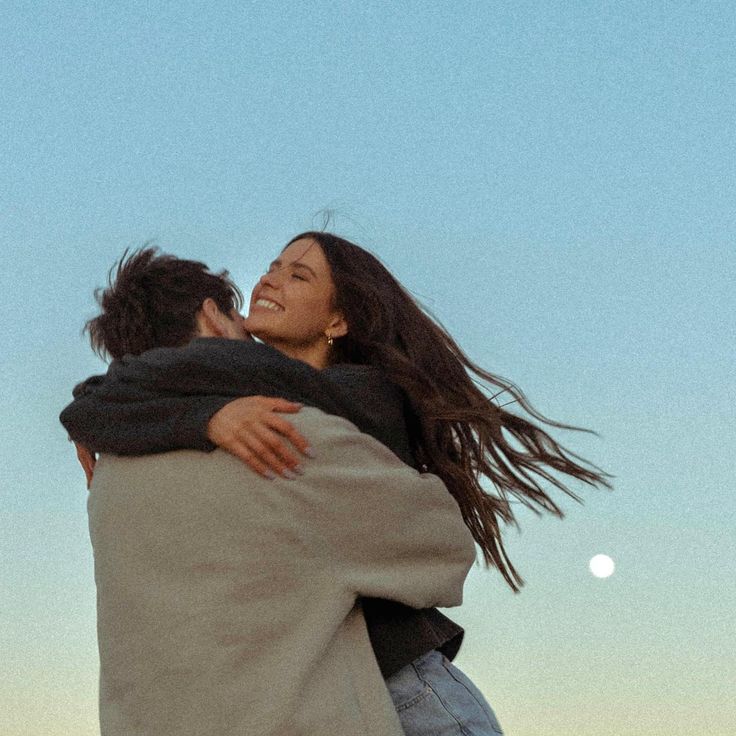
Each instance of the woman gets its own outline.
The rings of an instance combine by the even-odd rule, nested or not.
[[[514,591],[523,583],[504,552],[500,524],[514,522],[510,498],[561,517],[561,511],[540,485],[543,480],[574,496],[555,474],[568,475],[593,485],[607,485],[604,475],[566,451],[537,424],[565,427],[538,415],[515,387],[472,364],[448,334],[422,310],[376,258],[354,244],[328,233],[307,232],[291,240],[253,290],[246,329],[284,354],[335,377],[338,383],[359,386],[378,378],[401,390],[409,432],[410,454],[416,466],[439,475],[453,495],[488,565],[497,567]],[[459,672],[439,650],[448,643],[447,630],[444,639],[426,640],[416,658],[398,668],[382,668],[407,735],[455,733],[460,722],[471,733],[499,733],[496,717],[475,687]],[[238,455],[264,474],[269,467],[288,473],[298,462],[280,441],[272,418],[254,418],[253,405],[241,401],[228,404],[214,415],[205,431],[214,442]],[[472,373],[506,394],[539,423],[514,415],[487,398],[471,380]],[[366,619],[384,617],[384,625],[406,613],[379,603],[374,611],[367,601]],[[479,484],[484,477],[492,482],[498,494],[488,495]]]
[[[578,498],[554,473],[570,476],[591,485],[609,486],[606,474],[588,464],[558,444],[539,424],[510,412],[493,401],[498,395],[507,394],[503,404],[516,404],[538,422],[559,428],[576,429],[547,419],[534,410],[518,388],[472,363],[448,333],[422,310],[404,288],[374,256],[356,245],[327,232],[306,232],[293,238],[254,288],[245,325],[251,333],[286,354],[322,369],[332,364],[372,365],[404,393],[412,447],[418,466],[441,477],[457,501],[488,565],[496,567],[515,592],[524,582],[506,556],[500,532],[500,523],[514,523],[510,496],[529,507],[562,516],[560,508],[543,489],[539,481],[546,481],[574,498]],[[472,373],[496,390],[489,400],[472,379]],[[324,257],[332,284],[326,287],[316,274]],[[500,495],[491,497],[480,485],[482,477],[491,481]],[[288,280],[307,284],[303,287],[285,286]],[[284,294],[285,305],[273,300]],[[505,433],[515,440],[515,445],[507,440]]]

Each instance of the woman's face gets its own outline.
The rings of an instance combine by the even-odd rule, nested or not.
[[[267,273],[260,278],[251,295],[249,313],[244,325],[250,333],[284,353],[321,368],[326,365],[329,352],[327,335],[337,338],[347,333],[347,326],[341,314],[333,308],[334,287],[328,263],[319,244],[311,239],[300,239],[287,246],[271,264]]]

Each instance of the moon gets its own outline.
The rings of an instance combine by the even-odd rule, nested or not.
[[[597,554],[590,559],[589,564],[590,571],[596,578],[606,578],[612,575],[615,569],[615,564],[612,558],[604,554]]]

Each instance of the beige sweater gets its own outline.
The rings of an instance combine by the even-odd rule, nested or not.
[[[420,474],[400,462],[388,449],[343,419],[304,407],[293,422],[314,446],[318,457],[307,462],[305,475],[295,481],[262,479],[225,452],[180,451],[137,458],[103,456],[97,465],[88,505],[98,598],[98,632],[101,668],[100,695],[101,735],[105,736],[399,736],[402,731],[373,654],[356,596],[391,598],[417,608],[460,605],[464,579],[475,557],[475,548],[454,500],[436,476]]]

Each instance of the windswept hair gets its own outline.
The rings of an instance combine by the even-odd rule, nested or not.
[[[109,272],[107,288],[95,290],[95,298],[101,308],[101,313],[86,323],[84,330],[89,336],[92,347],[99,356],[118,359],[127,354],[137,355],[155,347],[178,347],[187,344],[196,333],[196,315],[206,298],[212,298],[224,314],[229,314],[232,309],[241,310],[243,302],[242,294],[229,277],[228,272],[212,273],[204,263],[178,258],[172,255],[160,253],[158,248],[145,246],[132,252],[127,250]]]
[[[486,564],[497,568],[515,592],[524,582],[506,555],[502,537],[501,524],[517,524],[511,504],[514,499],[538,513],[547,512],[562,518],[563,512],[544,488],[551,486],[578,500],[578,496],[563,481],[564,475],[592,486],[610,487],[610,476],[560,445],[539,424],[565,429],[580,429],[545,418],[529,404],[522,391],[510,382],[485,370],[472,362],[442,326],[424,310],[374,255],[354,244],[331,233],[311,231],[300,234],[289,242],[308,237],[320,245],[330,266],[335,288],[335,308],[341,311],[348,324],[348,334],[334,341],[332,361],[376,366],[405,393],[414,454],[421,468],[440,476],[457,502],[465,522],[482,551]],[[512,402],[525,416],[506,410],[502,405]],[[478,378],[492,390],[490,398],[475,382]],[[484,478],[491,482],[495,492],[487,492],[480,483]],[[493,400],[503,394],[503,401]]]

